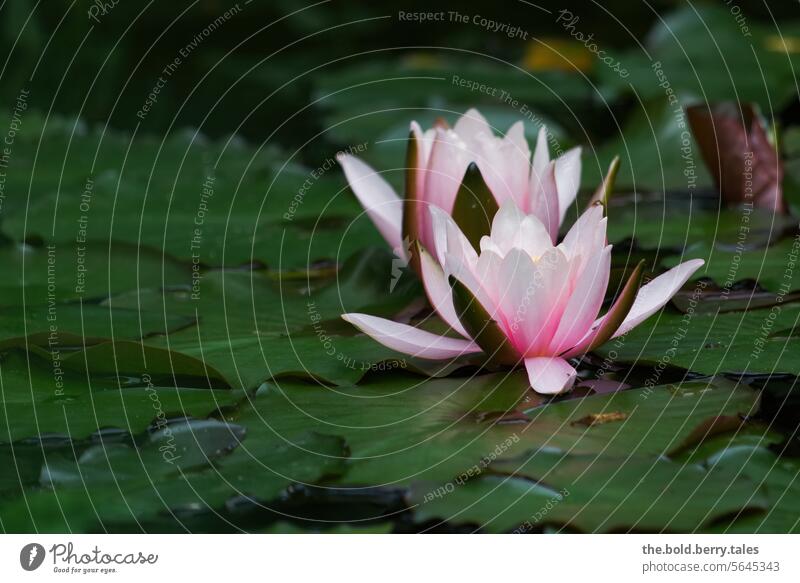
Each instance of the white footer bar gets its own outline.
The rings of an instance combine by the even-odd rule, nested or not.
[[[523,580],[552,576],[560,580],[669,581],[800,581],[797,537],[785,535],[398,535],[6,535],[0,536],[0,581],[94,580],[115,582],[176,579],[190,583],[192,577],[204,582],[214,577],[241,577],[240,581],[324,581],[328,583],[447,581],[497,581],[499,576]]]

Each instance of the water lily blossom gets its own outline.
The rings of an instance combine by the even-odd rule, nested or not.
[[[641,287],[642,263],[637,267],[607,312],[598,318],[607,291],[611,262],[611,247],[606,240],[606,221],[601,204],[592,205],[581,215],[560,244],[554,245],[548,228],[536,214],[527,214],[511,199],[504,202],[493,218],[490,235],[482,237],[477,247],[471,243],[449,214],[437,206],[430,207],[433,241],[431,253],[421,250],[420,263],[424,285],[431,305],[458,337],[439,335],[404,324],[364,314],[344,314],[344,319],[385,346],[419,358],[445,360],[473,353],[483,353],[487,360],[506,365],[525,364],[532,388],[541,393],[554,394],[569,390],[574,384],[576,372],[568,359],[587,353],[610,339],[624,334],[662,308],[704,262],[700,258],[684,262]]]
[[[523,121],[514,123],[503,137],[497,137],[485,118],[476,109],[470,109],[450,128],[440,124],[425,131],[415,122],[411,123],[406,163],[406,194],[402,199],[383,177],[358,158],[344,152],[337,156],[351,188],[382,235],[398,255],[408,258],[415,241],[419,241],[423,249],[432,250],[434,242],[434,231],[429,207],[436,207],[455,217],[460,226],[459,214],[478,220],[478,236],[488,234],[492,216],[498,207],[511,200],[525,213],[536,215],[545,227],[552,241],[556,240],[559,227],[578,192],[581,170],[580,147],[571,149],[555,160],[550,159],[546,128],[541,127],[532,157],[525,135]],[[483,209],[479,216],[469,212],[469,201],[464,203],[464,213],[458,212],[460,193],[466,187],[470,193],[481,189],[469,184],[471,170],[476,176],[473,182],[488,189],[488,200],[481,201]]]

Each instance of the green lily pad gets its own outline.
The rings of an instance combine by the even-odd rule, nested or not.
[[[310,378],[334,384],[356,383],[366,372],[378,368],[379,362],[392,361],[390,368],[406,368],[409,362],[404,355],[384,347],[367,336],[343,336],[328,332],[321,326],[316,333],[297,334],[287,337],[258,333],[254,331],[238,331],[228,335],[225,330],[210,329],[206,331],[191,329],[148,341],[147,345],[184,356],[193,361],[202,363],[233,387],[252,389],[267,380],[286,376]]]
[[[174,430],[171,443],[153,439],[138,449],[120,444],[93,446],[76,460],[60,456],[43,467],[43,483],[55,489],[30,492],[25,500],[15,500],[0,506],[0,520],[7,532],[126,531],[140,529],[146,521],[166,520],[172,529],[180,529],[187,518],[198,513],[219,513],[225,511],[227,501],[243,496],[256,502],[269,502],[293,482],[312,483],[337,473],[344,453],[341,440],[331,436],[307,434],[288,446],[276,440],[252,450],[255,455],[239,454],[249,437],[241,441],[241,428],[222,423],[202,422],[198,427],[196,423],[185,423]],[[307,454],[313,449],[321,454]],[[126,477],[116,481],[115,475]]]
[[[798,27],[792,22],[781,22],[779,29],[772,21],[753,18],[743,8],[734,14],[734,6],[708,4],[681,8],[655,21],[655,25],[645,39],[646,55],[638,47],[620,58],[631,75],[623,79],[603,67],[599,71],[605,86],[623,91],[633,90],[642,98],[666,98],[667,87],[678,93],[690,93],[711,102],[735,98],[741,102],[756,101],[767,111],[781,109],[795,92],[793,67],[797,67],[797,54],[783,48],[782,38],[792,38]],[[664,76],[657,76],[653,63],[659,64]]]
[[[163,250],[171,256],[195,265],[236,266],[260,261],[282,269],[303,267],[322,259],[335,260],[365,246],[380,243],[381,239],[367,217],[350,224],[363,211],[345,188],[345,181],[332,157],[318,160],[318,167],[306,168],[277,158],[274,151],[257,150],[227,141],[211,142],[190,133],[173,136],[162,143],[152,138],[137,138],[93,130],[77,136],[68,121],[44,125],[33,125],[15,144],[14,164],[6,177],[5,190],[38,193],[29,204],[5,205],[2,230],[11,240],[45,242],[70,251],[63,259],[64,268],[75,272],[74,248],[76,239],[89,244],[106,240]],[[93,269],[87,277],[107,286],[108,281]],[[148,280],[142,287],[155,287],[159,280]],[[116,263],[131,272],[129,262]],[[58,164],[44,164],[41,160],[57,160]],[[98,252],[98,261],[109,259]]]
[[[706,463],[711,468],[721,468],[730,472],[740,473],[760,486],[769,502],[768,508],[758,514],[737,513],[731,523],[722,524],[714,528],[714,532],[739,533],[800,533],[800,510],[798,506],[798,492],[800,492],[800,466],[796,459],[776,456],[772,451],[754,444],[747,445],[743,444],[727,448],[710,457]]]
[[[464,473],[481,474],[487,461],[528,450],[558,450],[575,454],[642,455],[662,456],[682,442],[695,427],[709,416],[752,412],[758,403],[755,391],[722,380],[695,382],[572,399],[548,404],[530,394],[526,376],[520,370],[508,375],[498,373],[473,377],[423,380],[415,377],[380,377],[358,386],[330,388],[280,381],[231,419],[259,435],[263,432],[290,437],[304,431],[335,432],[346,439],[351,451],[347,473],[339,483],[351,485],[381,485],[454,479]]]
[[[635,192],[650,191],[662,193],[666,190],[695,191],[711,185],[711,177],[703,166],[699,151],[688,129],[688,121],[678,106],[671,105],[664,99],[647,102],[634,111],[625,122],[618,136],[601,147],[596,154],[600,168],[606,167],[617,154],[620,158],[620,167],[615,182],[617,191],[628,189]],[[613,228],[613,220],[609,220],[609,228]],[[595,188],[599,179],[590,187]],[[684,157],[688,149],[689,155]]]
[[[695,465],[683,465],[666,460],[634,457],[616,458],[612,456],[560,456],[549,453],[539,453],[529,458],[496,462],[490,469],[507,475],[485,477],[457,486],[443,496],[425,496],[422,490],[415,490],[411,498],[418,521],[441,519],[456,523],[468,523],[490,532],[505,532],[516,528],[518,532],[540,531],[545,524],[587,532],[688,532],[698,529],[731,512],[765,508],[767,503],[758,486],[746,478],[720,470],[707,470]],[[718,496],[723,488],[727,494],[723,497]]]
[[[36,247],[28,245],[7,245],[0,248],[0,259],[6,271],[6,276],[0,283],[1,305],[43,304],[49,300],[60,303],[80,299],[87,301],[105,298],[125,291],[153,286],[188,285],[191,281],[191,271],[188,264],[181,263],[169,256],[151,249],[115,242],[95,242],[83,244],[74,243],[75,234],[68,243]]]
[[[0,361],[0,442],[8,442],[41,436],[59,435],[75,440],[86,438],[98,431],[114,428],[137,434],[156,421],[185,416],[202,417],[223,407],[234,404],[239,396],[232,391],[159,386],[153,381],[149,384],[140,379],[118,379],[114,377],[87,378],[85,371],[71,371],[57,362],[14,350],[3,355]]]
[[[753,374],[800,373],[800,362],[797,358],[799,343],[796,332],[800,309],[796,304],[779,304],[768,309],[739,312],[679,314],[664,312],[655,315],[622,337],[606,343],[595,351],[602,356],[618,363],[633,363],[662,366],[669,364],[703,374],[734,373]],[[654,372],[653,382],[658,382],[658,373]]]
[[[764,252],[752,250],[762,247],[779,238],[789,223],[787,219],[762,209],[754,209],[744,220],[742,210],[710,208],[710,201],[700,198],[694,201],[681,197],[665,197],[655,196],[645,200],[613,199],[609,210],[608,237],[610,242],[619,243],[632,239],[640,249],[681,252],[681,259],[672,259],[675,263],[690,257],[707,257],[703,250],[712,240],[718,250],[733,252],[744,238],[743,257]],[[696,252],[693,246],[697,246],[701,249]]]
[[[299,331],[314,333],[315,327],[330,320],[325,326],[340,332],[349,328],[339,324],[340,315],[347,312],[366,311],[372,314],[391,316],[418,298],[421,290],[414,275],[405,271],[392,272],[395,259],[387,250],[372,248],[352,255],[338,271],[314,279],[304,273],[294,280],[282,273],[275,274],[252,271],[211,270],[201,273],[190,287],[138,290],[112,298],[107,303],[113,306],[197,318],[201,332],[212,330],[226,330],[233,336],[263,334],[287,334]]]
[[[800,288],[800,277],[797,266],[800,255],[800,242],[796,239],[786,239],[765,249],[756,249],[736,250],[726,246],[703,244],[694,245],[686,250],[686,256],[705,259],[706,263],[695,275],[695,277],[707,277],[715,281],[720,287],[729,288],[736,282],[744,280],[753,280],[761,287],[769,291],[786,293]],[[675,257],[665,258],[664,264],[668,266],[677,265],[681,260]]]
[[[0,307],[0,349],[15,346],[39,345],[54,350],[76,348],[113,338],[138,340],[145,336],[165,333],[190,326],[195,322],[194,318],[175,315],[160,314],[153,312],[141,312],[131,309],[118,309],[92,304],[34,304],[24,307]]]

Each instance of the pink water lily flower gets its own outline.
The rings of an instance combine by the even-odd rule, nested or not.
[[[434,235],[433,256],[422,250],[421,267],[427,295],[436,312],[461,338],[439,335],[404,324],[364,314],[344,314],[344,319],[385,346],[419,358],[445,360],[472,353],[484,353],[486,358],[502,364],[518,365],[524,362],[531,385],[538,393],[552,394],[570,390],[577,374],[567,359],[589,352],[610,339],[624,334],[663,307],[703,263],[699,258],[684,262],[641,287],[642,263],[637,267],[612,305],[603,316],[598,317],[609,283],[611,248],[606,239],[606,221],[601,204],[593,205],[582,214],[560,244],[555,247],[547,228],[535,214],[526,214],[510,199],[494,216],[490,235],[480,239],[480,252],[476,251],[449,215],[438,207],[430,207]]]
[[[470,165],[474,164],[498,207],[510,200],[526,213],[533,214],[540,219],[552,241],[556,240],[559,227],[579,188],[581,171],[580,147],[570,150],[555,160],[550,160],[546,128],[540,129],[532,160],[522,121],[514,123],[503,137],[497,137],[485,118],[476,109],[470,109],[456,123],[452,129],[440,124],[424,132],[416,122],[411,123],[406,164],[406,194],[402,199],[382,176],[356,157],[342,153],[337,156],[351,188],[382,235],[399,256],[408,258],[410,245],[416,240],[427,250],[433,249],[434,233],[429,207],[434,206],[452,215],[460,188]],[[486,216],[486,230],[486,234],[492,217]]]

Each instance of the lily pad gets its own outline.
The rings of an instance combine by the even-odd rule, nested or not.
[[[119,309],[93,304],[52,304],[34,304],[24,307],[10,307],[0,308],[0,349],[15,346],[38,345],[52,350],[73,349],[111,339],[137,340],[153,334],[163,334],[195,324],[194,318],[175,315],[160,314],[153,312],[142,312],[131,309]]]
[[[345,189],[345,182],[333,160],[333,152],[312,169],[276,160],[275,152],[225,142],[210,142],[192,133],[174,136],[161,143],[151,138],[131,140],[128,136],[91,130],[77,136],[69,123],[38,126],[39,135],[32,135],[15,143],[15,164],[8,174],[5,189],[40,193],[28,205],[4,205],[3,232],[14,241],[44,242],[71,252],[61,262],[75,272],[75,240],[88,245],[107,240],[161,250],[189,264],[233,267],[260,261],[281,269],[303,267],[322,259],[337,260],[361,248],[381,241],[368,219],[349,225],[363,211]],[[99,284],[108,284],[94,269],[88,276]],[[120,271],[130,268],[131,263],[117,262]],[[61,164],[41,164],[47,157]],[[98,260],[109,260],[107,255],[97,254]],[[153,287],[159,282],[147,281],[146,286]]]
[[[414,481],[442,481],[483,472],[488,461],[530,450],[558,450],[575,454],[642,455],[662,456],[684,440],[708,416],[739,413],[746,414],[754,410],[758,401],[756,391],[722,380],[693,382],[572,399],[547,404],[531,395],[525,374],[519,371],[507,375],[500,373],[470,377],[426,380],[395,375],[391,378],[380,377],[353,387],[327,388],[283,381],[253,400],[251,405],[231,419],[250,428],[253,436],[277,434],[287,438],[310,429],[321,432],[334,432],[345,438],[351,450],[347,473],[339,482],[343,484],[362,485],[408,484]]]
[[[3,354],[0,366],[0,443],[42,436],[60,435],[73,440],[83,439],[98,431],[114,428],[131,433],[139,433],[156,421],[188,416],[201,417],[235,403],[240,396],[231,391],[160,386],[151,381],[106,377],[88,378],[84,371],[72,371],[61,367],[59,363],[20,351]]]
[[[725,449],[711,457],[706,462],[709,467],[720,468],[746,476],[755,483],[760,485],[770,505],[761,512],[755,514],[737,513],[733,522],[720,525],[713,530],[717,532],[736,533],[800,533],[800,508],[798,508],[798,495],[800,491],[800,466],[796,459],[776,456],[771,450],[755,445],[740,445]]]
[[[65,244],[48,244],[40,246],[22,245],[8,245],[0,247],[0,259],[7,275],[0,282],[1,306],[16,306],[24,304],[43,304],[49,300],[60,303],[80,299],[87,301],[102,299],[121,292],[153,286],[188,285],[191,281],[191,270],[188,264],[179,262],[168,255],[148,248],[114,242],[110,243],[100,241],[83,244],[74,243],[75,233]]]
[[[751,374],[763,373],[770,374],[783,373],[800,374],[800,361],[796,357],[800,343],[796,333],[800,309],[796,304],[776,305],[769,309],[740,312],[678,314],[663,312],[652,317],[625,335],[598,348],[597,353],[616,362],[657,365],[652,381],[658,382],[658,368],[671,364],[699,373],[711,375],[722,373]]]
[[[710,102],[734,98],[741,102],[756,101],[767,111],[773,108],[780,110],[795,93],[793,68],[797,67],[797,56],[788,46],[797,29],[793,23],[782,21],[779,28],[771,19],[766,25],[741,9],[735,14],[733,6],[711,4],[683,7],[655,21],[655,26],[644,39],[647,55],[638,47],[621,59],[630,73],[630,78],[623,79],[608,70],[599,70],[605,85],[625,91],[635,90],[638,95],[647,98],[660,97],[666,100],[664,78],[673,91],[694,94]],[[664,76],[658,77],[653,64],[657,63]]]
[[[122,445],[99,445],[87,450],[77,459],[57,458],[43,466],[43,483],[54,488],[30,493],[25,501],[17,500],[0,506],[0,518],[7,532],[51,532],[104,530],[109,531],[127,531],[140,529],[147,521],[166,520],[171,529],[182,529],[184,521],[198,514],[213,514],[225,521],[226,502],[240,497],[267,502],[274,498],[293,482],[312,483],[337,472],[343,452],[341,440],[330,436],[307,434],[290,447],[273,441],[270,447],[258,448],[259,457],[235,456],[247,439],[240,443],[241,430],[227,424],[188,422],[176,429],[175,454],[180,456],[172,462],[164,443],[152,441],[137,449]],[[306,454],[312,449],[323,454]],[[212,430],[214,435],[198,435]],[[115,480],[116,474],[127,478]]]
[[[664,459],[569,456],[541,452],[530,458],[497,462],[492,465],[492,472],[503,472],[504,476],[487,476],[455,488],[446,495],[425,500],[416,489],[412,498],[418,520],[444,519],[456,523],[470,523],[490,532],[504,532],[517,528],[519,533],[540,530],[545,524],[587,532],[687,532],[696,530],[731,512],[766,508],[767,501],[752,480],[720,470],[706,470],[700,466],[678,464]],[[718,494],[723,488],[727,493],[722,499]]]
[[[695,277],[707,277],[713,280],[721,287],[730,289],[734,283],[744,280],[753,280],[762,288],[770,291],[784,293],[800,289],[800,278],[797,267],[800,254],[800,239],[786,239],[765,249],[737,249],[721,245],[697,244],[686,249],[686,256],[705,259],[706,263],[695,275]],[[670,257],[665,259],[664,265],[673,266],[680,262],[680,258]]]

